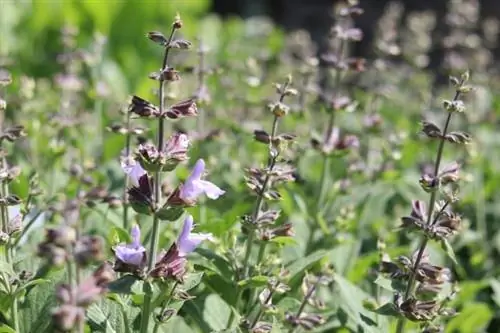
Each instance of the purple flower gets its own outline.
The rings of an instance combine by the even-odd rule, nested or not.
[[[191,215],[188,215],[185,220],[182,231],[177,240],[177,244],[179,255],[180,257],[184,257],[189,253],[195,250],[198,245],[203,241],[208,240],[213,241],[212,234],[206,233],[192,233],[193,225],[193,219]]]
[[[126,173],[130,180],[133,186],[138,187],[139,187],[139,180],[142,176],[146,174],[146,172],[141,166],[141,165],[134,160],[130,158],[124,158],[121,162],[122,170]]]
[[[205,169],[205,163],[203,159],[199,159],[196,163],[194,167],[192,172],[183,185],[180,190],[179,194],[179,198],[186,202],[192,202],[196,200],[200,195],[204,193],[211,199],[216,199],[225,193],[225,191],[221,189],[214,184],[210,182],[205,180],[201,180],[201,178]]]
[[[132,241],[130,244],[122,245],[117,245],[114,249],[115,255],[118,260],[123,264],[135,267],[137,268],[143,265],[145,257],[145,253],[146,249],[141,245],[140,240],[140,230],[138,225],[134,225],[131,230],[131,235]]]

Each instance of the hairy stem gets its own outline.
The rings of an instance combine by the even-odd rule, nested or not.
[[[419,266],[427,245],[428,243],[428,238],[424,236],[420,243],[418,252],[410,276],[404,296],[403,301],[407,301],[413,292],[416,280],[416,273],[415,273]],[[434,168],[434,178],[438,175],[443,153],[445,141],[445,135],[447,134],[449,125],[451,120],[452,112],[449,112],[447,116],[444,128],[442,132],[442,136],[440,140],[436,158]],[[437,195],[437,190],[433,190],[430,197],[428,208],[427,225],[431,225],[435,223],[432,218],[434,212]],[[401,316],[398,320],[396,329],[396,333],[403,333],[405,322],[405,318]],[[460,92],[457,88],[453,101],[459,100]],[[447,206],[446,205],[442,210]]]

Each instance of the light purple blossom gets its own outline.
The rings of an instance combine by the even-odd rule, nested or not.
[[[141,245],[140,240],[140,230],[138,225],[134,225],[131,230],[132,243],[124,245],[117,245],[115,248],[115,255],[117,259],[126,264],[137,266],[141,266],[144,256],[146,249]]]
[[[199,159],[196,163],[190,175],[187,179],[183,185],[180,190],[179,197],[183,200],[188,202],[196,200],[198,196],[204,193],[211,199],[216,199],[225,193],[225,191],[221,189],[214,184],[210,182],[205,180],[201,180],[205,169],[205,163],[203,159]]]
[[[130,180],[133,186],[138,187],[139,187],[139,180],[146,172],[139,163],[134,160],[130,158],[124,158],[121,162],[122,170],[126,173]]]
[[[213,236],[209,233],[192,233],[193,225],[193,218],[190,214],[185,219],[182,231],[177,240],[177,244],[179,255],[180,257],[184,257],[189,253],[195,250],[198,245],[203,241],[208,240],[213,241]]]

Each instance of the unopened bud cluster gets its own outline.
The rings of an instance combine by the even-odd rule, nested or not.
[[[275,84],[276,89],[279,99],[274,103],[270,104],[269,109],[273,114],[275,118],[275,125],[271,134],[263,130],[254,130],[254,138],[256,141],[267,145],[269,150],[268,166],[260,168],[247,168],[246,171],[245,181],[247,186],[256,196],[269,201],[280,200],[281,196],[276,187],[282,184],[295,181],[295,168],[288,164],[278,162],[279,157],[294,140],[295,136],[291,134],[276,134],[276,128],[278,119],[288,114],[289,107],[284,102],[285,97],[294,95],[297,93],[295,89],[291,87],[292,79],[289,75],[283,84]],[[257,231],[260,239],[264,241],[268,241],[276,237],[283,236],[294,236],[293,226],[288,223],[275,225],[280,215],[280,210],[269,210],[260,210],[253,216],[244,216],[242,220],[245,229],[249,229],[253,232]]]

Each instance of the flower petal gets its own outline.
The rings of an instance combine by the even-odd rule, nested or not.
[[[139,180],[146,172],[141,166],[140,164],[133,160],[129,159],[123,159],[121,165],[123,170],[128,176],[131,181],[133,186],[138,187],[139,187]]]
[[[193,226],[193,219],[191,215],[188,215],[184,222],[184,225],[181,233],[178,238],[177,245],[180,258],[181,257],[185,256],[189,253],[193,251],[202,241],[207,240],[213,240],[212,235],[207,233],[191,233]]]
[[[203,159],[199,159],[194,166],[192,171],[190,175],[186,181],[186,183],[201,179],[202,176],[205,169],[205,163]]]
[[[211,199],[216,199],[225,193],[225,191],[219,188],[219,187],[212,183],[208,181],[202,180],[198,180],[200,181],[196,181],[196,187],[203,192]]]
[[[140,237],[141,235],[139,226],[136,224],[132,227],[131,231],[131,235],[132,241],[131,245],[137,248],[141,246],[140,239]]]
[[[145,248],[141,246],[136,248],[124,245],[119,245],[115,247],[115,254],[118,259],[124,263],[136,266],[140,266],[142,262],[144,253],[146,252]]]

